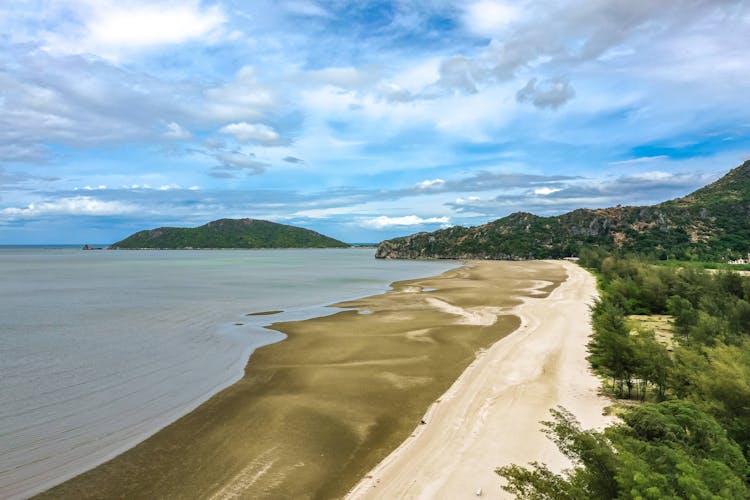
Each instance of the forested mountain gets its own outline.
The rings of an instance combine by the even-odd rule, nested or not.
[[[687,196],[651,206],[622,206],[600,209],[578,209],[559,216],[541,217],[529,213],[519,212],[483,225],[469,228],[457,226],[428,233],[421,233],[385,241],[380,244],[376,254],[377,258],[434,258],[523,259],[556,258],[578,255],[583,247],[598,247],[609,251],[647,253],[657,258],[724,260],[746,255],[750,249],[750,159],[712,184],[704,187]]]
[[[220,219],[195,228],[160,227],[156,229],[140,231],[112,245],[111,249],[161,249],[212,248],[330,248],[349,247],[347,244],[308,229],[261,220],[247,219]]]

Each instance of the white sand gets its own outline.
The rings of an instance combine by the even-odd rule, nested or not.
[[[475,308],[470,310],[455,306],[439,299],[430,297],[426,299],[426,302],[441,311],[461,317],[461,320],[457,321],[456,324],[462,324],[480,326],[491,326],[497,321],[497,315],[503,312],[503,308],[493,308],[483,307]]]
[[[596,294],[595,278],[574,263],[560,262],[567,269],[568,279],[546,298],[528,298],[515,311],[523,321],[518,330],[480,354],[448,391],[429,408],[424,418],[426,424],[417,427],[411,437],[373,469],[346,497],[352,499],[449,499],[476,498],[480,489],[484,498],[510,498],[501,488],[502,479],[493,471],[498,467],[512,463],[523,464],[539,460],[558,472],[570,464],[541,431],[540,421],[550,419],[549,409],[561,404],[573,412],[585,428],[604,428],[612,419],[601,414],[609,402],[598,394],[599,381],[588,370],[586,346],[591,331],[589,306]]]

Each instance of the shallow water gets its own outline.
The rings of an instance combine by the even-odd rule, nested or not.
[[[71,249],[0,248],[0,473],[0,497],[22,497],[44,489],[116,455],[182,415],[241,377],[247,358],[254,348],[282,339],[282,334],[261,328],[271,322],[299,319],[335,312],[323,306],[345,299],[383,292],[392,281],[438,274],[457,265],[453,262],[384,261],[373,259],[373,249],[217,251],[84,251]],[[274,310],[285,312],[269,316],[250,316],[246,314]]]

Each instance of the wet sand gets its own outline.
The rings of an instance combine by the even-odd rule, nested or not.
[[[288,340],[258,349],[249,360],[244,378],[142,443],[110,461],[42,494],[42,498],[339,498],[413,432],[428,407],[445,392],[478,355],[520,326],[520,318],[513,313],[522,296],[545,296],[567,277],[565,269],[557,262],[475,262],[437,277],[395,283],[393,292],[335,305],[345,310],[332,315],[304,321],[275,324],[273,328],[288,334]]]
[[[588,370],[586,346],[591,330],[588,307],[596,293],[596,284],[593,276],[576,265],[564,262],[569,278],[546,298],[527,298],[515,310],[523,322],[520,329],[497,343],[474,362],[423,417],[427,424],[418,426],[406,441],[368,474],[348,495],[348,499],[447,499],[476,498],[478,493],[484,498],[513,498],[501,489],[502,479],[494,473],[495,468],[513,463],[524,465],[532,461],[543,462],[557,473],[571,464],[541,431],[540,421],[549,419],[548,409],[561,405],[572,411],[586,428],[602,428],[612,421],[612,417],[603,417],[602,410],[611,403],[597,393],[601,382]]]

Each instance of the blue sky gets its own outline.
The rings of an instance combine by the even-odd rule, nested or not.
[[[56,0],[4,2],[0,7],[0,244],[114,242],[137,230],[165,225],[194,226],[222,217],[253,217],[312,228],[348,242],[376,242],[385,238],[454,225],[477,225],[520,210],[551,216],[576,208],[652,203],[684,195],[750,158],[750,57],[750,4],[744,1],[654,0],[399,1],[279,0],[236,1]]]

